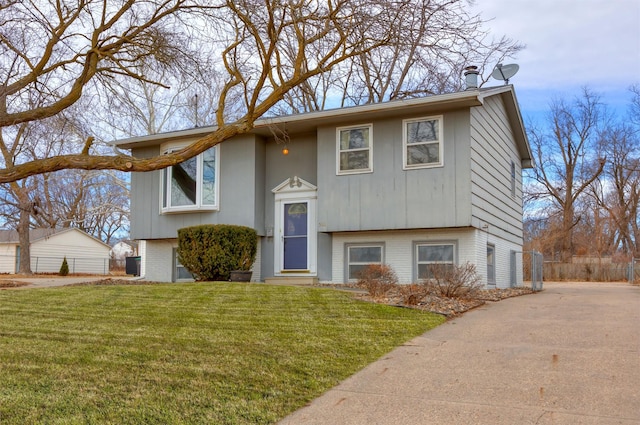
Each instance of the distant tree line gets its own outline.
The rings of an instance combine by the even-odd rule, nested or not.
[[[525,200],[525,215],[524,228],[526,249],[542,252],[546,259],[569,263],[574,256],[613,257],[614,261],[624,262],[640,257],[640,85],[630,87],[630,101],[627,113],[623,115],[613,115],[602,102],[600,96],[588,88],[584,88],[581,95],[572,100],[556,99],[551,102],[547,117],[541,124],[528,124],[528,135],[534,155],[535,167],[525,174],[524,186]]]

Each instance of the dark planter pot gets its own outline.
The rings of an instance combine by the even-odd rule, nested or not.
[[[231,271],[230,274],[230,280],[234,282],[247,282],[251,281],[252,271],[245,271],[237,270],[235,271]]]

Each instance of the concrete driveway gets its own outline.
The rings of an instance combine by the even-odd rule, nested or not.
[[[545,283],[543,292],[489,304],[466,314],[416,338],[395,350],[280,422],[281,425],[328,424],[358,425],[391,424],[541,424],[599,424],[640,424],[640,287],[621,283]]]

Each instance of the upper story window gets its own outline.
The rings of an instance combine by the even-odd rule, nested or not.
[[[219,162],[218,145],[200,154],[177,165],[162,170],[162,212],[172,212],[206,210],[214,210],[218,208],[219,196]],[[163,151],[167,154],[180,148],[174,147]]]
[[[439,166],[443,165],[443,155],[442,126],[443,120],[442,116],[437,116],[405,120],[403,122],[403,149],[404,169],[421,168]]]
[[[511,160],[511,196],[514,197],[516,196],[516,167],[515,163]]]
[[[337,174],[348,174],[368,172],[372,172],[372,124],[365,125],[337,128]]]

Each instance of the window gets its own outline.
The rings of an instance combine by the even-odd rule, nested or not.
[[[218,208],[219,164],[218,146],[216,146],[197,156],[187,160],[180,164],[162,170],[162,212],[198,210],[207,209],[212,210]],[[171,152],[177,149],[165,151]]]
[[[442,116],[408,120],[404,120],[403,145],[404,169],[432,167],[442,165],[443,148],[442,137]]]
[[[21,250],[19,245],[17,245],[16,248],[16,254],[15,261],[16,259],[15,268],[15,272],[16,274],[20,272],[21,272],[20,267],[20,263],[21,257],[20,259],[21,254]]]
[[[347,280],[354,280],[358,279],[358,273],[363,269],[370,264],[383,264],[383,245],[352,245],[347,247],[347,262],[348,266],[347,275]]]
[[[516,168],[515,164],[512,160],[511,163],[511,196],[515,198],[516,192]]]
[[[496,280],[495,271],[495,246],[491,244],[487,244],[487,284],[495,284]]]
[[[174,265],[175,265],[174,270],[174,281],[190,281],[194,280],[193,275],[180,263],[176,248],[173,249]]]
[[[337,149],[338,153],[337,164],[337,174],[347,174],[367,172],[372,172],[372,125],[362,125],[364,126],[337,128]]]
[[[433,277],[432,271],[434,267],[443,267],[446,269],[452,269],[455,262],[454,256],[455,246],[453,243],[447,244],[429,244],[419,243],[421,244],[416,244],[417,274],[418,279],[429,279]]]

